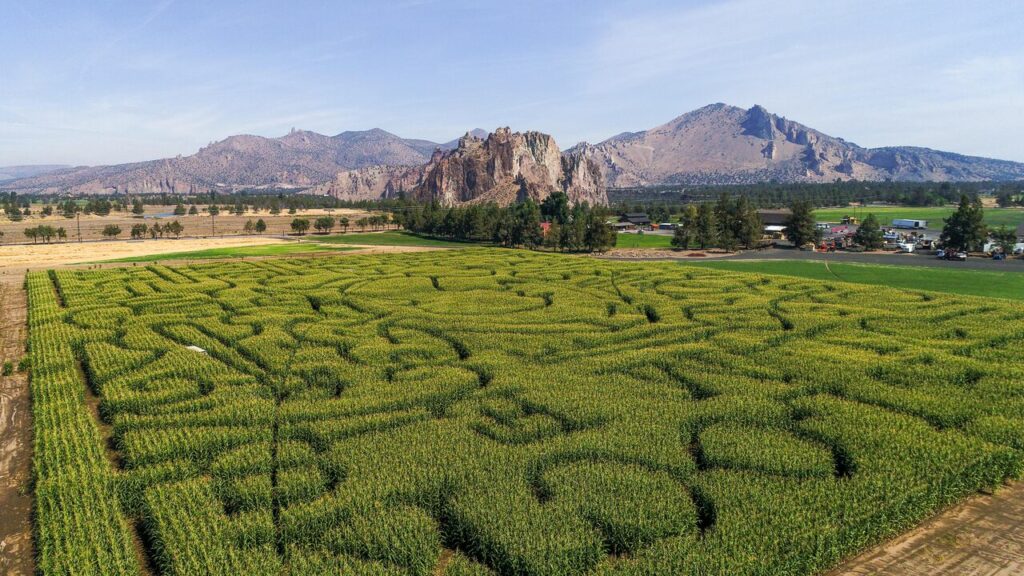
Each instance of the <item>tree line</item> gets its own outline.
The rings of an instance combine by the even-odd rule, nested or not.
[[[993,183],[989,182],[939,183],[846,181],[829,183],[769,183],[742,185],[691,186],[671,185],[610,189],[608,193],[613,210],[620,212],[646,212],[654,222],[668,221],[670,217],[681,214],[688,204],[714,201],[722,193],[747,197],[756,208],[779,208],[788,206],[797,201],[806,201],[815,207],[845,206],[851,203],[885,203],[919,207],[945,205],[959,201],[960,196],[965,194],[971,198],[984,194],[994,194],[1002,207],[1024,206],[1024,182]]]
[[[606,221],[607,213],[605,209],[591,206],[585,202],[570,206],[568,198],[562,191],[549,195],[540,205],[530,199],[503,207],[493,203],[486,203],[449,207],[444,207],[435,202],[420,205],[407,204],[398,208],[392,216],[396,224],[412,232],[452,240],[474,242],[491,242],[506,247],[521,247],[531,249],[545,248],[557,251],[586,252],[603,252],[615,245],[615,233]]]

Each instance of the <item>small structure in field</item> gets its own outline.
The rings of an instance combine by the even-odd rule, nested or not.
[[[185,347],[189,350],[204,354],[208,354],[206,350],[200,347],[193,345],[189,345]]]

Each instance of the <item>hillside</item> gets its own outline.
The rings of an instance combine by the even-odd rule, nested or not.
[[[906,147],[864,148],[771,113],[757,105],[748,110],[724,104],[713,104],[683,115],[650,130],[623,133],[595,145],[583,143],[573,148],[585,153],[600,165],[610,187],[627,187],[666,183],[695,184],[739,184],[776,180],[782,182],[829,182],[837,179],[921,181],[956,181],[1011,180],[1024,178],[1024,164],[962,155],[923,148]]]
[[[295,130],[282,137],[272,138],[250,135],[237,135],[209,145],[190,156],[108,166],[70,168],[0,184],[0,189],[42,193],[96,193],[107,192],[154,193],[164,192],[187,193],[214,187],[304,187],[332,180],[341,171],[375,165],[409,165],[426,163],[434,149],[447,146],[424,140],[407,140],[380,129],[349,131],[332,136]]]
[[[0,166],[0,182],[42,175],[64,169],[69,168],[67,165],[18,165],[16,166]]]

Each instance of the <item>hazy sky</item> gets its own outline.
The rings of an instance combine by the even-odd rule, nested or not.
[[[447,141],[474,127],[534,129],[552,133],[563,148],[581,140],[596,142],[620,132],[646,129],[714,101],[748,107],[758,102],[776,113],[864,146],[915,145],[1024,162],[1024,2],[1019,0],[927,1],[872,0],[584,1],[535,0],[294,1],[0,0],[0,165],[35,163],[101,164],[190,154],[209,142],[243,132],[277,137],[295,126],[328,134],[379,127],[403,136]]]

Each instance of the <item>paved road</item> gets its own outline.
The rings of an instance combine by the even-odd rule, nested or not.
[[[766,249],[768,250],[744,252],[735,255],[721,257],[726,260],[811,260],[873,264],[917,266],[940,267],[954,269],[975,269],[993,271],[1024,272],[1024,259],[1015,259],[1000,261],[983,258],[970,258],[963,262],[957,262],[938,260],[934,256],[921,254],[877,253],[860,253],[844,252],[826,253],[803,251],[788,249]]]

